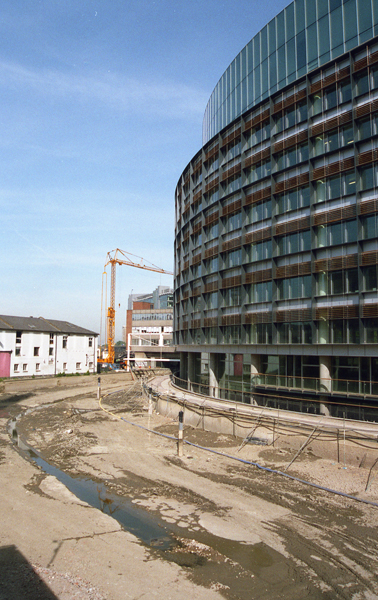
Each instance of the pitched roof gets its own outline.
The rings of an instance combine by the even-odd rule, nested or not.
[[[24,317],[0,315],[0,330],[32,331],[54,333],[72,334],[83,335],[91,335],[96,336],[99,334],[65,321],[46,319],[42,317],[35,318],[33,317]]]

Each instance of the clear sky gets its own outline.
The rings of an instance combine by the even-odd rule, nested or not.
[[[288,0],[154,0],[3,0],[0,11],[0,200],[1,219],[0,314],[62,319],[99,332],[101,312],[101,279],[107,253],[118,247],[167,270],[173,270],[174,192],[180,174],[202,144],[202,120],[207,101],[216,83],[235,56],[264,25],[288,4]],[[117,267],[116,306],[116,338],[120,339],[129,293],[149,292],[159,285],[172,285],[172,278],[130,267]]]

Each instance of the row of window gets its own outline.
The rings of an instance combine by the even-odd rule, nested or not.
[[[16,373],[21,372],[21,368],[22,368],[22,372],[28,372],[28,364],[26,363],[20,364],[15,362],[14,367],[14,372]],[[41,371],[41,364],[36,362],[35,367],[35,371],[37,372]],[[81,370],[81,363],[77,361],[76,365],[76,369],[77,371]],[[63,371],[67,371],[67,363],[63,363]],[[92,367],[93,369],[93,362],[89,362],[88,366],[90,370]]]
[[[178,339],[177,343],[190,343],[190,335],[192,343],[203,344],[240,344],[244,343],[270,345],[275,343],[280,344],[343,344],[378,343],[378,319],[363,319],[363,326],[361,332],[358,319],[344,320],[340,319],[329,321],[318,321],[314,329],[311,322],[278,323],[274,325],[270,323],[266,323],[247,325],[236,325],[198,329],[183,331],[176,335]]]
[[[346,172],[322,179],[317,180],[313,185],[313,202],[317,204],[329,200],[333,200],[347,196],[355,195],[357,191],[361,192],[378,189],[378,167],[375,163],[364,167],[359,168],[357,180],[354,168]],[[281,214],[302,208],[310,205],[311,190],[310,186],[306,186],[276,195],[276,203],[272,203],[271,198],[246,209],[247,218],[251,223],[270,217],[273,209],[274,214]],[[265,161],[251,168],[248,173],[245,185],[252,183],[270,174],[270,161]],[[241,226],[241,212],[222,218],[226,232],[233,231]],[[225,185],[229,194],[241,189],[241,176],[237,177]],[[217,236],[216,223],[206,229],[206,239],[212,239]],[[298,152],[294,150],[289,152],[284,156],[289,157],[292,152]]]
[[[19,346],[22,342],[22,332],[17,331],[16,336],[16,343],[15,354],[20,356],[20,348]],[[62,339],[62,348],[67,348],[68,336],[63,334]],[[40,347],[34,347],[34,356],[39,356]],[[88,341],[88,347],[93,347],[93,338],[89,336]],[[54,334],[50,334],[50,338],[49,342],[50,346],[54,344]],[[53,348],[49,347],[49,356],[53,355]]]

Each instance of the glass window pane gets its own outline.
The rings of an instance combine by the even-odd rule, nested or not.
[[[263,61],[267,58],[268,54],[268,47],[267,26],[265,26],[261,31],[260,36],[261,34],[261,61]]]
[[[329,23],[328,14],[326,16],[318,20],[319,46],[319,51],[320,57],[328,53],[330,49],[329,28]]]
[[[306,15],[307,27],[316,21],[316,0],[307,0],[306,5]]]
[[[307,59],[310,64],[312,60],[316,60],[318,55],[317,32],[317,26],[314,22],[307,30]]]
[[[333,48],[335,48],[343,43],[343,31],[342,14],[342,10],[341,6],[335,10],[331,14],[331,36],[332,44]],[[341,0],[339,0],[339,1],[341,5]]]
[[[294,37],[294,3],[291,3],[286,9],[285,11],[286,15],[286,36],[287,40],[289,40]]]
[[[284,44],[285,40],[285,15],[284,11],[280,11],[282,12],[278,14],[276,18],[277,28],[277,46],[278,48]]]
[[[356,4],[356,0],[351,0],[345,4],[344,15],[345,41],[352,40],[357,34],[357,25]]]
[[[276,43],[276,19],[273,19],[272,21],[268,23],[268,40],[269,54],[271,54],[275,51],[277,46]]]
[[[296,0],[295,4],[294,2],[295,7],[296,27],[296,31],[299,32],[305,28],[305,19],[304,4],[304,0]]]
[[[330,227],[331,237],[330,243],[333,245],[338,245],[342,243],[342,224],[340,223],[336,223],[338,224],[335,224]]]
[[[269,58],[269,72],[270,86],[271,88],[277,84],[277,73],[276,56],[276,52],[274,52]]]
[[[358,0],[358,17],[360,33],[371,29],[372,25],[372,17],[371,10],[370,6],[371,6],[370,0],[368,2],[365,0]]]
[[[317,0],[318,10],[318,19],[319,19],[328,13],[328,0]]]
[[[305,66],[307,61],[306,54],[306,44],[305,31],[301,31],[296,37],[297,60],[297,68],[298,70]]]

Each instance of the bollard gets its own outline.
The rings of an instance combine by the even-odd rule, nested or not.
[[[178,452],[178,456],[182,457],[183,453],[183,421],[184,413],[183,411],[179,411],[179,422],[178,441],[177,448]]]
[[[98,386],[97,395],[97,399],[100,400],[101,394],[101,379],[102,378],[98,377]]]

